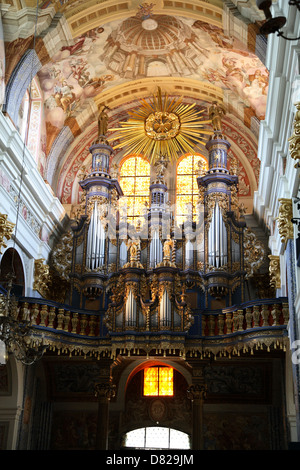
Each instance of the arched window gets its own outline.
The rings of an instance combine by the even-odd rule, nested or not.
[[[177,164],[176,187],[176,220],[178,224],[182,224],[185,220],[188,214],[192,211],[193,220],[195,220],[196,214],[196,207],[198,196],[198,188],[197,181],[199,165],[199,162],[203,163],[205,170],[207,170],[208,166],[207,160],[200,154],[195,155],[189,154],[181,158]]]
[[[141,156],[131,155],[121,163],[120,170],[120,185],[126,198],[127,208],[127,221],[135,226],[139,218],[143,213],[145,208],[145,203],[149,203],[150,170],[150,165],[148,161]]]
[[[21,136],[31,153],[34,157],[36,162],[38,162],[41,142],[40,137],[41,132],[42,110],[42,94],[37,80],[33,79],[30,86],[30,94],[27,89],[19,108],[18,121],[18,129]]]
[[[144,381],[143,392],[144,396],[173,396],[173,368],[164,366],[152,366],[144,369]]]
[[[8,248],[4,253],[1,259],[0,267],[1,279],[1,284],[6,290],[8,281],[7,276],[13,272],[15,276],[13,280],[12,292],[14,295],[21,296],[25,294],[25,279],[22,261],[17,251],[13,248]]]
[[[124,438],[124,448],[143,449],[190,449],[190,439],[188,434],[175,429],[164,427],[154,426],[152,427],[146,427],[133,430],[127,433]],[[174,463],[181,463],[178,461],[174,460]],[[188,464],[188,459],[184,462]]]

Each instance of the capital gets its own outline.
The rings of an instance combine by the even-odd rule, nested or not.
[[[99,383],[95,385],[95,395],[98,399],[105,398],[108,400],[115,397],[115,390],[116,386],[111,384],[112,383]]]
[[[196,384],[192,385],[188,388],[187,393],[188,398],[193,401],[196,400],[203,400],[206,398],[207,394],[207,385],[205,384]]]

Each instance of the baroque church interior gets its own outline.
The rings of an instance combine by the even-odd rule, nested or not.
[[[300,440],[299,427],[299,245],[300,73],[299,68],[300,2],[239,0],[156,0],[152,3],[129,0],[2,0],[0,7],[0,344],[0,450],[105,450],[140,449],[215,450],[284,450],[296,447]]]

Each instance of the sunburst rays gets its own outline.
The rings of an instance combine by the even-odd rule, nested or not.
[[[183,104],[182,98],[170,98],[167,93],[163,94],[158,86],[157,94],[153,94],[149,102],[144,99],[140,100],[140,106],[135,110],[129,113],[129,120],[120,123],[121,127],[110,129],[116,131],[120,134],[108,140],[112,141],[119,138],[119,142],[113,149],[125,148],[125,156],[133,153],[138,154],[142,154],[152,162],[161,154],[167,155],[170,160],[175,160],[184,153],[195,152],[197,148],[200,149],[199,145],[205,145],[204,135],[212,135],[212,131],[205,128],[205,124],[210,124],[212,120],[201,120],[204,110],[200,110],[195,109],[195,104]]]

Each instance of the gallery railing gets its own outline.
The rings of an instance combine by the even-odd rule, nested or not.
[[[119,354],[133,355],[137,354],[158,355],[175,354],[180,356],[197,355],[204,357],[208,354],[217,354],[221,352],[237,354],[247,351],[262,348],[269,350],[277,347],[285,350],[287,343],[287,327],[289,319],[289,311],[287,299],[283,298],[260,300],[249,302],[240,306],[225,309],[221,311],[193,311],[193,324],[188,332],[172,331],[173,330],[155,331],[131,327],[124,331],[110,331],[107,327],[104,310],[98,311],[75,310],[62,305],[36,298],[21,298],[18,303],[19,309],[19,319],[29,319],[35,333],[31,341],[49,345],[49,352],[90,355],[98,357],[104,355],[115,356]]]

